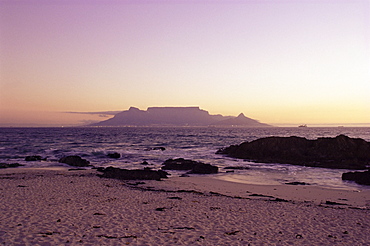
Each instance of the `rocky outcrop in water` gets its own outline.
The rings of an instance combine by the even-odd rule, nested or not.
[[[116,152],[114,153],[109,153],[108,152],[107,157],[117,159],[121,157],[121,154]]]
[[[151,148],[146,148],[145,151],[158,150],[164,151],[167,149],[164,147],[149,147]]]
[[[90,166],[90,162],[85,159],[83,159],[79,156],[67,156],[59,159],[59,163],[63,163],[67,164],[71,166],[84,167]]]
[[[25,157],[25,161],[39,161],[44,160],[44,161],[48,158],[42,158],[41,156],[35,155],[33,156],[27,156]]]
[[[278,163],[299,165],[317,167],[343,169],[366,169],[370,162],[370,143],[358,138],[350,138],[344,135],[340,135],[334,138],[319,138],[315,140],[310,140],[300,137],[270,137],[258,139],[250,142],[245,142],[239,145],[233,145],[219,150],[215,153],[226,155],[230,157],[245,159],[252,161],[266,163]]]
[[[24,165],[17,163],[13,163],[9,164],[5,163],[0,163],[0,169],[7,168],[13,168],[17,167],[24,166]]]
[[[164,171],[160,170],[156,171],[148,169],[142,169],[130,170],[111,167],[106,167],[108,168],[98,168],[97,170],[103,173],[103,174],[97,176],[105,178],[111,178],[123,180],[161,180],[161,178],[167,178],[168,173]]]
[[[165,170],[188,170],[188,172],[186,173],[193,174],[211,174],[218,173],[218,168],[219,167],[208,164],[204,164],[204,163],[191,160],[187,160],[182,158],[177,158],[179,159],[171,159],[164,161],[162,169]]]
[[[370,185],[370,170],[363,172],[353,172],[343,173],[342,176],[342,180],[354,181],[355,182],[358,184],[363,185]]]

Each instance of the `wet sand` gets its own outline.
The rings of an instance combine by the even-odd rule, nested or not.
[[[234,183],[207,177],[170,178],[163,181],[123,181],[99,178],[94,170],[76,171],[15,168],[0,170],[0,244],[5,245],[194,245],[368,245],[370,241],[370,227],[369,192],[330,190],[308,186],[260,186]]]

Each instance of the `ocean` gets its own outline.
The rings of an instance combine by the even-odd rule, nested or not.
[[[256,163],[227,157],[215,154],[218,149],[227,146],[270,136],[298,136],[313,139],[320,137],[333,137],[343,134],[351,137],[360,138],[370,141],[370,128],[353,128],[349,127],[317,128],[304,127],[286,128],[282,127],[272,128],[237,128],[199,127],[93,127],[89,128],[0,128],[0,163],[17,163],[25,165],[24,167],[45,167],[68,166],[57,162],[61,157],[71,155],[78,155],[87,160],[95,167],[106,167],[111,166],[130,169],[149,167],[158,170],[166,159],[183,158],[207,163],[218,166],[220,173],[212,176],[220,179],[243,183],[267,185],[272,185],[290,182],[303,182],[327,188],[353,190],[370,189],[368,187],[341,180],[341,175],[348,170],[307,167],[285,164],[276,164]],[[38,155],[47,159],[44,161],[25,161],[25,156]],[[250,168],[246,170],[236,170],[232,173],[223,168],[231,166],[242,166]],[[117,152],[122,156],[118,159],[109,158],[107,154]],[[179,171],[170,171],[171,175],[181,175]]]

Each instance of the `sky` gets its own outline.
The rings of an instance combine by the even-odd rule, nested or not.
[[[370,126],[370,0],[364,0],[224,0],[207,1],[185,0],[134,0],[130,1],[106,0],[0,0],[0,126],[69,126],[107,119],[106,111],[123,111],[132,106],[144,109],[154,106],[197,106],[214,114],[231,115],[236,116],[242,112],[248,117],[273,125],[343,125]]]

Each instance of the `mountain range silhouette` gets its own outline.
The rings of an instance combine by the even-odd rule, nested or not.
[[[272,126],[247,117],[242,113],[235,117],[231,116],[213,115],[209,114],[209,112],[198,107],[150,107],[145,110],[141,110],[135,107],[130,107],[129,109],[116,114],[113,118],[89,125],[92,126],[233,126],[256,127],[270,127]]]

